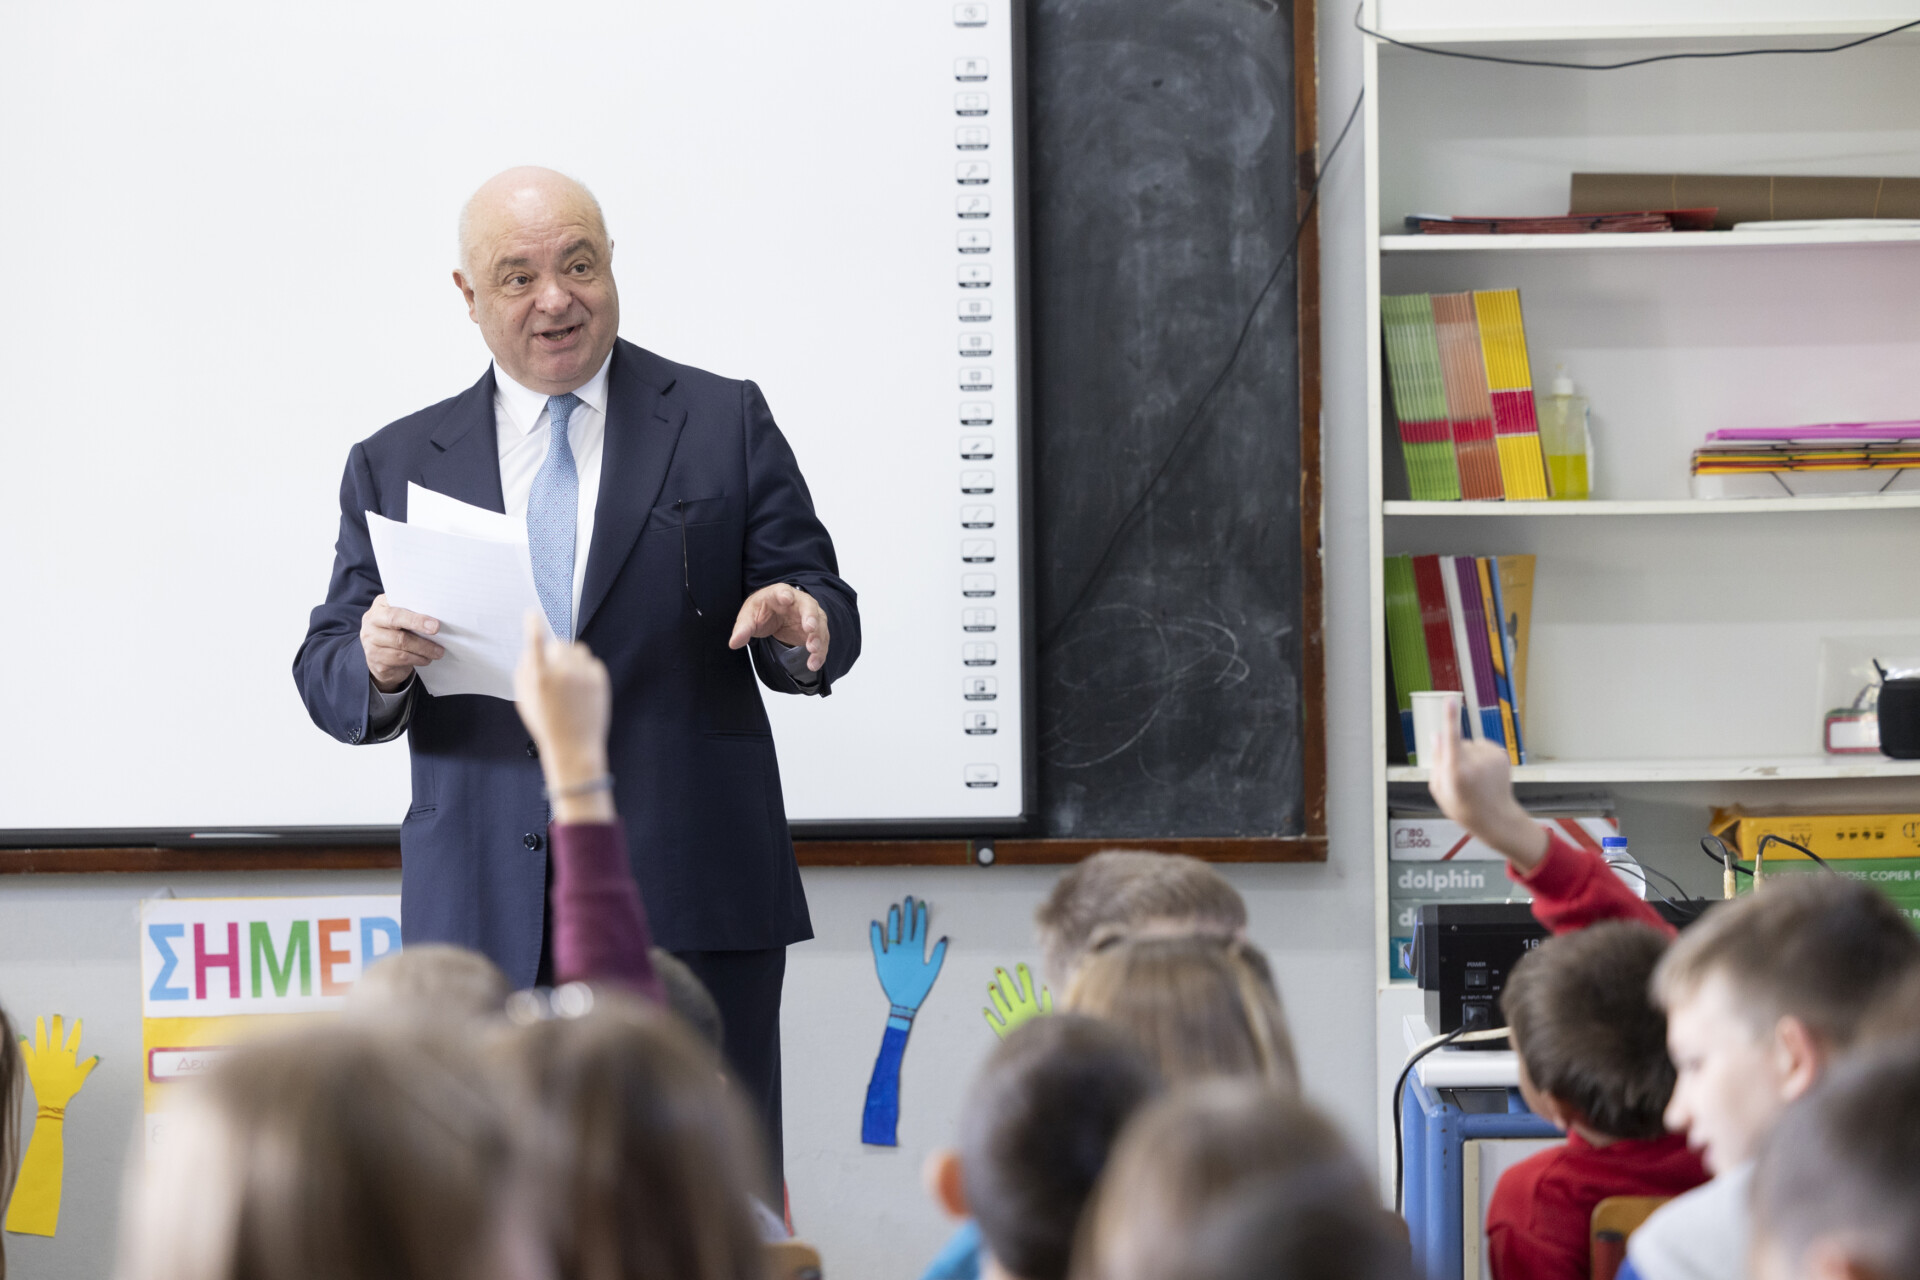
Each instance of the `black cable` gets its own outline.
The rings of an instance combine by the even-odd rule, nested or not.
[[[1763,859],[1768,847],[1773,844],[1784,845],[1801,853],[1816,863],[1829,874],[1839,874],[1822,858],[1804,845],[1777,835],[1769,833],[1761,839],[1758,851]]]
[[[1696,919],[1705,909],[1708,900],[1691,894],[1673,877],[1664,871],[1636,860],[1627,864],[1609,862],[1610,866],[1629,865],[1641,874],[1643,886],[1651,890],[1661,901],[1678,913],[1685,915],[1689,921]],[[1679,894],[1681,901],[1677,902],[1646,879],[1648,875],[1657,876]]]
[[[1405,1086],[1414,1067],[1427,1055],[1451,1043],[1466,1032],[1467,1028],[1463,1025],[1443,1037],[1421,1048],[1411,1055],[1397,1078],[1392,1095],[1392,1108],[1394,1131],[1395,1173],[1395,1213],[1403,1213],[1404,1165],[1402,1099]]]
[[[1737,874],[1751,876],[1751,871],[1738,865],[1723,841],[1713,836],[1703,836],[1700,841],[1700,846],[1704,854],[1724,868],[1730,867]]]
[[[1262,307],[1295,252],[1316,205],[1320,185],[1359,113],[1365,95],[1363,88],[1315,176],[1296,222],[1295,231],[1247,312],[1235,342],[1221,370],[1207,388],[1144,487],[1113,530],[1090,574],[1056,621],[1041,637],[1040,648],[1050,649],[1092,591],[1103,578],[1116,551],[1186,443],[1210,403],[1235,367]]]
[[[1364,34],[1400,48],[1440,56],[1510,65],[1594,71],[1616,70],[1675,60],[1730,58],[1779,54],[1798,55],[1839,53],[1920,26],[1920,19],[1834,46],[1741,49],[1711,52],[1686,52],[1656,55],[1614,63],[1600,64],[1517,58],[1469,52],[1406,42],[1365,26],[1360,20],[1363,5],[1356,8],[1353,25]]]

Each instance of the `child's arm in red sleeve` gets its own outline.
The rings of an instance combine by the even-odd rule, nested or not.
[[[1676,932],[1647,902],[1633,893],[1598,853],[1578,847],[1551,833],[1547,855],[1527,875],[1510,866],[1508,875],[1532,893],[1532,914],[1555,934],[1574,931],[1601,920],[1630,920],[1649,924],[1670,937]]]
[[[641,897],[631,869],[623,825],[617,818],[609,822],[554,822],[549,831],[554,862],[551,895],[555,981],[609,981],[621,983],[661,1003],[666,994],[650,957],[651,934]]]

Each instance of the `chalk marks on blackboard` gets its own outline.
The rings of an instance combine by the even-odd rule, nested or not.
[[[1047,700],[1060,711],[1042,727],[1041,756],[1051,766],[1065,769],[1088,768],[1117,758],[1138,744],[1163,714],[1182,705],[1197,690],[1230,688],[1246,681],[1251,671],[1235,629],[1222,620],[1194,615],[1163,617],[1135,606],[1113,605],[1085,611],[1080,625],[1059,640],[1063,660],[1053,668],[1052,679],[1068,697]]]

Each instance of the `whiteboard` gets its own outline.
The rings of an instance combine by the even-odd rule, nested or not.
[[[888,0],[590,3],[558,9],[463,0],[287,6],[192,0],[183,5],[19,4],[1,7],[0,152],[9,190],[0,212],[15,301],[0,318],[0,384],[7,402],[0,572],[8,625],[0,628],[0,833],[392,826],[409,803],[405,745],[347,748],[313,727],[296,695],[289,667],[330,571],[341,472],[350,446],[388,422],[467,388],[489,358],[452,282],[457,209],[475,186],[510,164],[543,163],[587,181],[607,211],[627,338],[676,361],[759,382],[795,451],[861,606],[864,654],[829,699],[769,696],[790,818],[823,823],[1005,823],[1025,810],[1020,155],[1015,0]]]

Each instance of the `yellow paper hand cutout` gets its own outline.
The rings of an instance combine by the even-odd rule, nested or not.
[[[83,1024],[77,1019],[63,1044],[63,1017],[55,1014],[50,1042],[44,1018],[36,1018],[34,1040],[20,1039],[27,1074],[33,1088],[37,1109],[36,1120],[5,1220],[6,1231],[53,1237],[57,1227],[64,1169],[64,1111],[98,1063],[97,1055],[82,1062],[77,1057]]]

